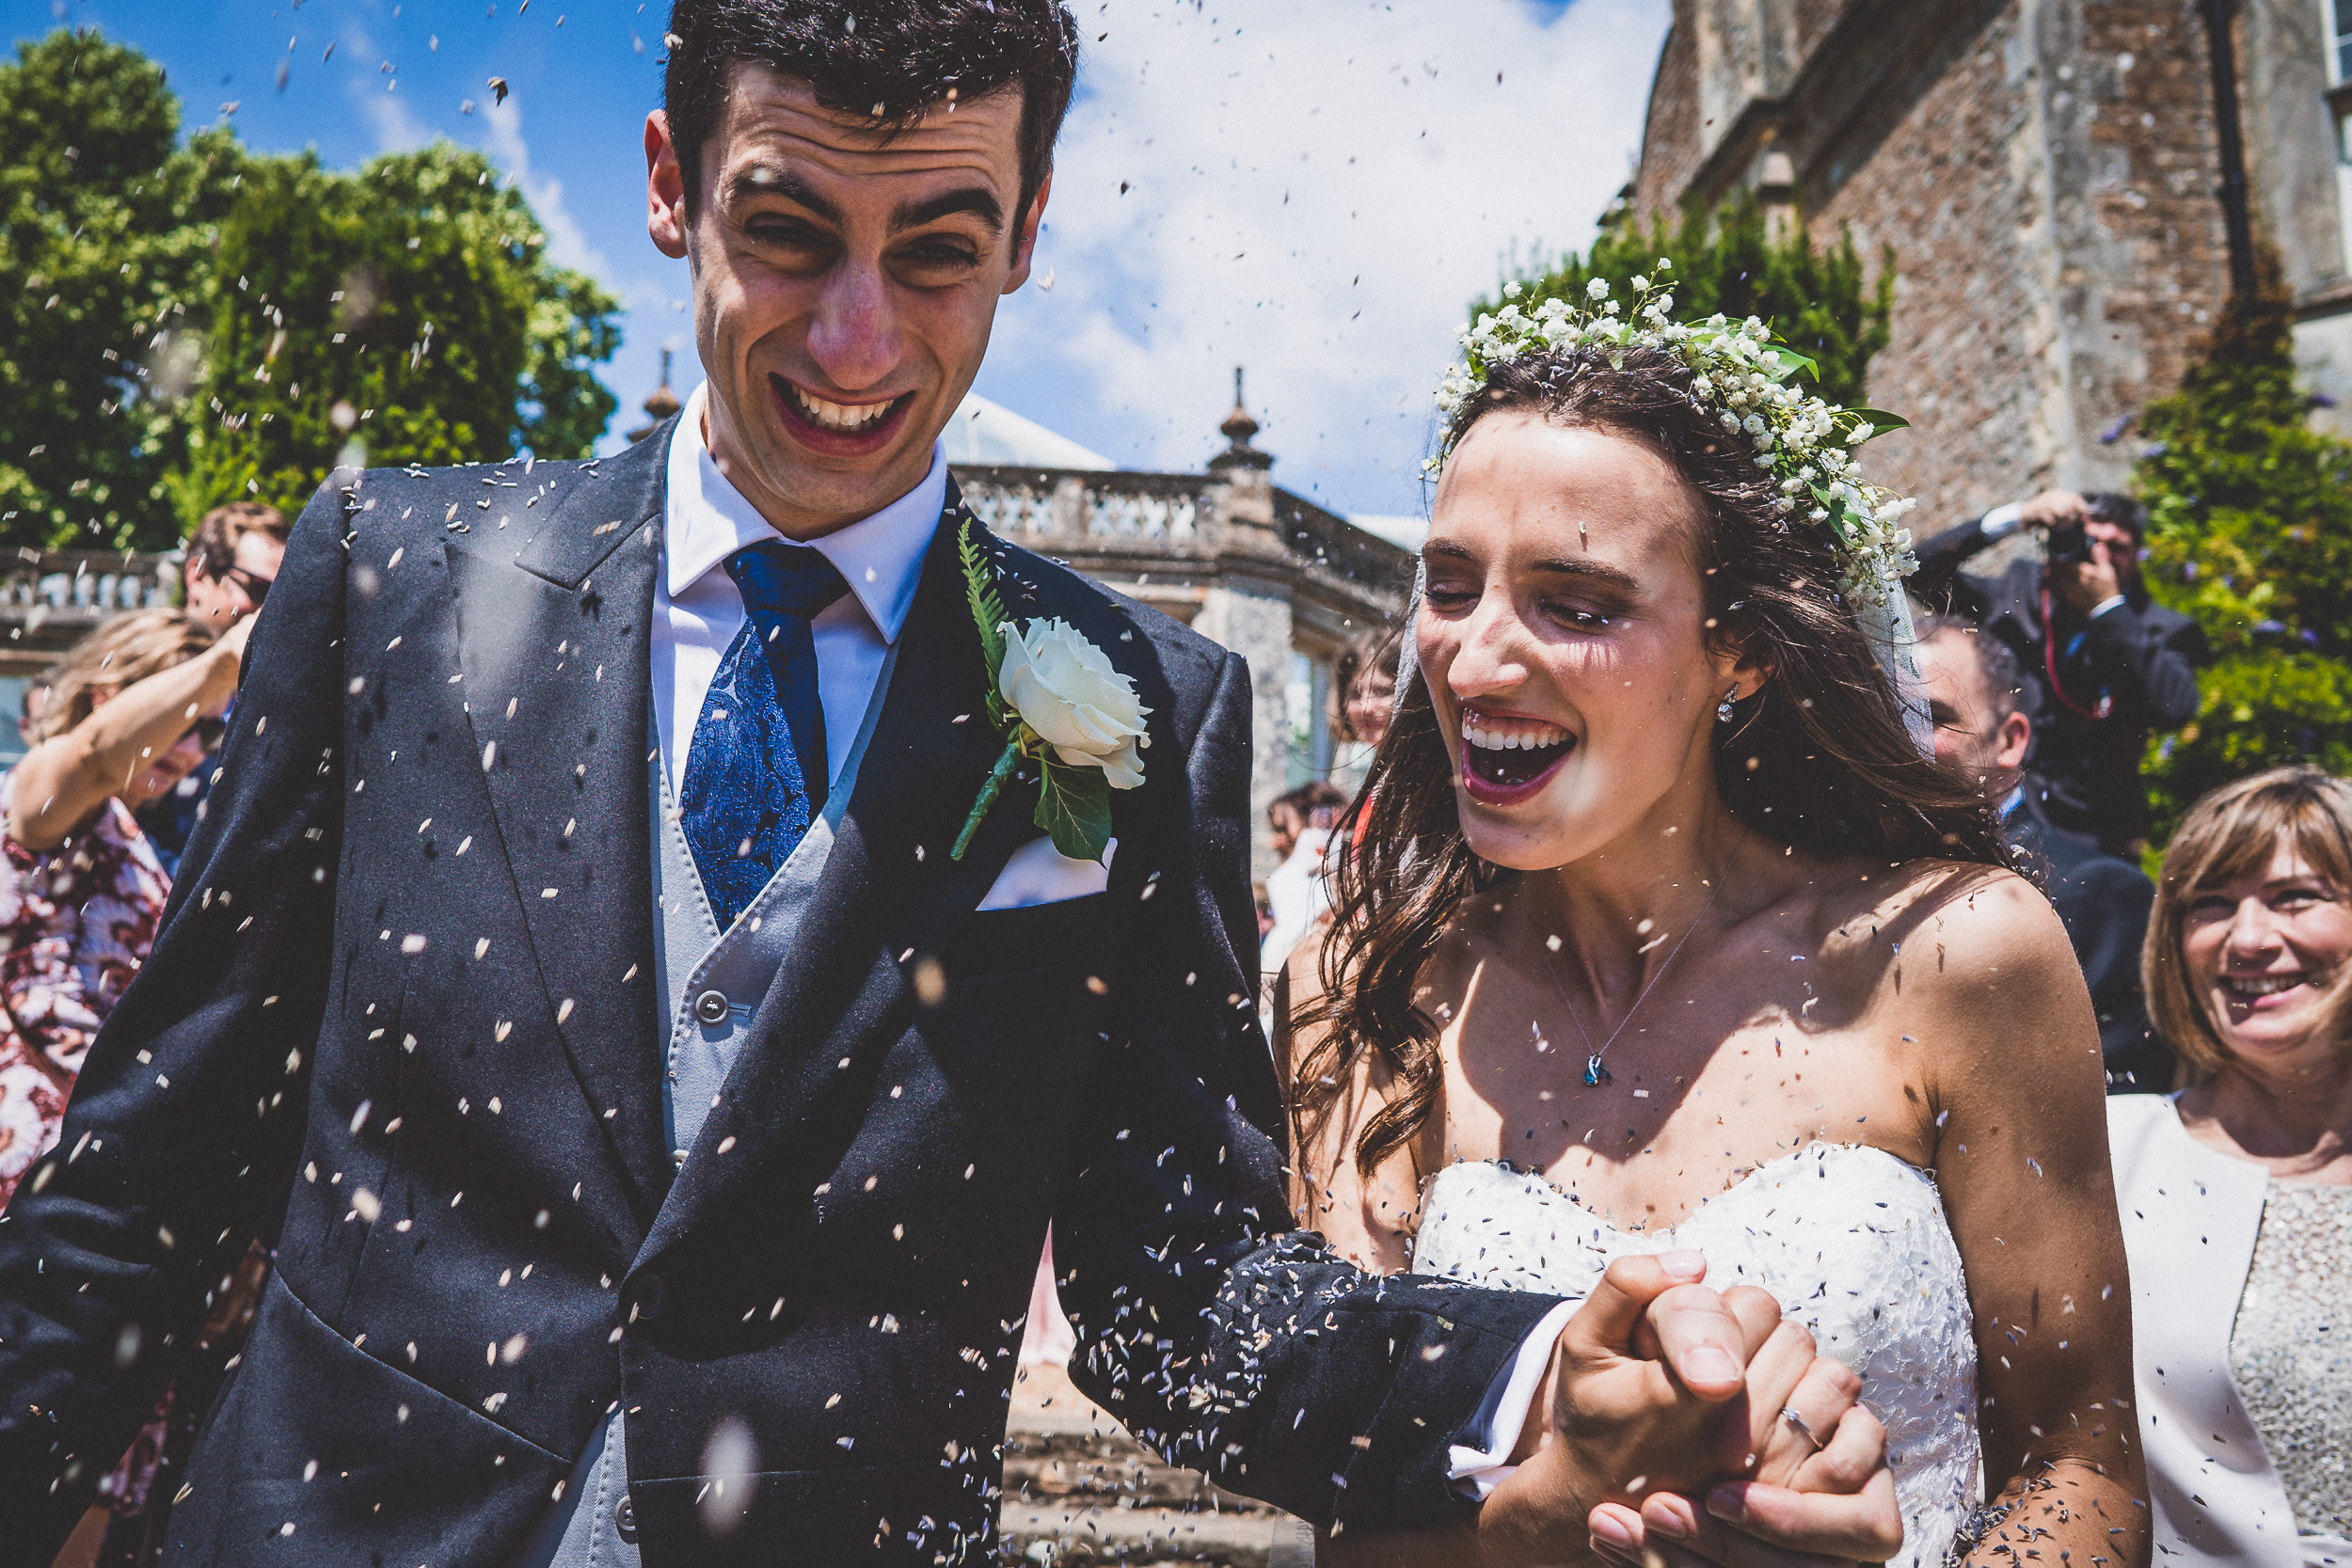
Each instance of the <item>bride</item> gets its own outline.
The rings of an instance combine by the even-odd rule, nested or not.
[[[2127,1283],[2106,1152],[2098,1035],[2065,935],[2042,895],[2010,871],[1979,793],[1920,754],[1887,668],[1907,661],[1899,505],[1857,481],[1849,454],[1870,426],[1788,386],[1798,363],[1753,324],[1671,325],[1668,299],[1639,279],[1633,311],[1507,309],[1466,336],[1470,366],[1449,378],[1449,425],[1395,717],[1373,765],[1358,847],[1339,864],[1330,934],[1285,973],[1279,1030],[1295,1109],[1298,1217],[1361,1265],[1581,1297],[1613,1257],[1682,1248],[1704,1253],[1711,1287],[1762,1286],[1861,1378],[1863,1402],[1882,1419],[1906,1534],[1899,1562],[2135,1568],[2150,1552],[2131,1394]],[[1595,1553],[1629,1565],[1716,1550],[1741,1487],[1684,1498],[1629,1476],[1590,1505]],[[1566,1484],[1552,1432],[1576,1415],[1543,1397],[1484,1509],[1483,1537]]]

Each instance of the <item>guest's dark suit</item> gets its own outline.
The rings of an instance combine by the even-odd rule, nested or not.
[[[2056,627],[2045,625],[2042,608],[2042,564],[2035,560],[2015,561],[1997,579],[1963,572],[1960,565],[1986,546],[1980,519],[1942,532],[1917,548],[1919,566],[1908,587],[1932,609],[1964,616],[2012,649],[2025,679],[2020,705],[2033,721],[2035,736],[2027,787],[2045,803],[2051,819],[2065,830],[2093,838],[2111,854],[2147,834],[2149,816],[2138,769],[2151,730],[2179,727],[2196,716],[2200,700],[2195,670],[2207,657],[2204,634],[2190,618],[2152,601],[2145,588],[2135,581],[2122,606],[2085,624],[2052,594]],[[2071,705],[2049,684],[2048,642],[2058,639],[2057,673]]]
[[[973,1560],[988,1544],[1014,1344],[1049,1215],[1086,1388],[1136,1432],[1241,1490],[1360,1528],[1447,1512],[1446,1444],[1549,1300],[1361,1278],[1303,1243],[1265,1243],[1285,1226],[1276,1079],[1253,1010],[1254,925],[1246,869],[1250,695],[1240,658],[1036,557],[989,538],[1011,614],[1069,620],[1133,677],[1152,716],[1143,787],[1113,796],[1120,847],[1105,893],[1027,910],[974,911],[1030,827],[1031,788],[1010,787],[961,863],[947,851],[1000,746],[982,715],[983,665],[946,527],[934,539],[874,734],[802,942],[754,1016],[751,1042],[681,1171],[661,1147],[660,1011],[651,975],[648,641],[668,431],[603,464],[374,472],[328,486],[303,515],[249,654],[231,746],[153,956],[88,1057],[58,1150],[24,1181],[0,1236],[0,1564],[42,1564],[173,1369],[220,1274],[257,1231],[279,1249],[262,1314],[193,1459],[166,1561],[499,1568],[617,1401],[627,1414],[630,1496],[646,1564]],[[703,1539],[706,1452],[722,1421],[740,1422],[755,1452],[751,1512],[722,1542]]]
[[[2004,825],[2009,839],[2045,866],[2050,898],[2067,930],[2090,993],[2099,1026],[2109,1093],[2167,1092],[2171,1088],[2175,1058],[2150,1021],[2141,981],[2140,954],[2155,895],[2153,882],[2137,867],[2102,851],[2094,841],[2052,825],[2042,804],[2028,792]]]

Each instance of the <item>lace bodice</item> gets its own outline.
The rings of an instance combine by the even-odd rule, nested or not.
[[[1669,1228],[1628,1232],[1603,1220],[1540,1178],[1491,1162],[1456,1164],[1431,1179],[1413,1254],[1413,1272],[1494,1287],[1581,1296],[1615,1257],[1691,1248],[1707,1255],[1709,1286],[1755,1285],[1770,1291],[1814,1334],[1820,1354],[1843,1361],[1863,1378],[1863,1402],[1883,1421],[1907,1538],[1895,1562],[1937,1568],[1980,1497],[1979,1452],[1975,1413],[1976,1341],[1960,1256],[1931,1178],[1894,1155],[1868,1147],[1817,1144],[1760,1166]]]

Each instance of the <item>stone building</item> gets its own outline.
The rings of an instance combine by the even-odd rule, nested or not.
[[[2248,215],[2240,231],[2275,246],[2298,301],[2298,349],[2316,383],[2352,405],[2352,282],[2346,279],[2347,179],[2341,122],[2352,107],[2352,2],[2317,0],[1675,0],[1628,204],[1641,220],[1752,188],[1767,205],[1800,213],[1819,240],[1847,225],[1867,257],[1891,244],[1899,274],[1891,343],[1871,365],[1871,399],[1915,424],[1871,449],[1883,482],[1922,498],[1915,527],[1923,534],[2046,485],[2120,488],[2136,451],[2128,421],[2144,404],[2173,389],[2250,254],[2232,242],[2232,202]],[[2229,191],[2233,128],[2243,145],[2244,183]],[[2233,20],[2219,40],[2207,28],[2217,10]]]

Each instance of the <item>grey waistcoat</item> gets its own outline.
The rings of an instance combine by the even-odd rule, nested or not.
[[[744,1032],[791,948],[823,869],[887,693],[898,648],[892,644],[853,745],[830,790],[827,808],[767,885],[724,934],[720,933],[680,823],[656,736],[648,777],[655,896],[655,974],[671,1019],[663,1088],[664,1128],[675,1161],[682,1165],[739,1053]],[[624,1414],[616,1403],[549,1510],[510,1562],[511,1568],[639,1568],[641,1559],[628,1512]]]

